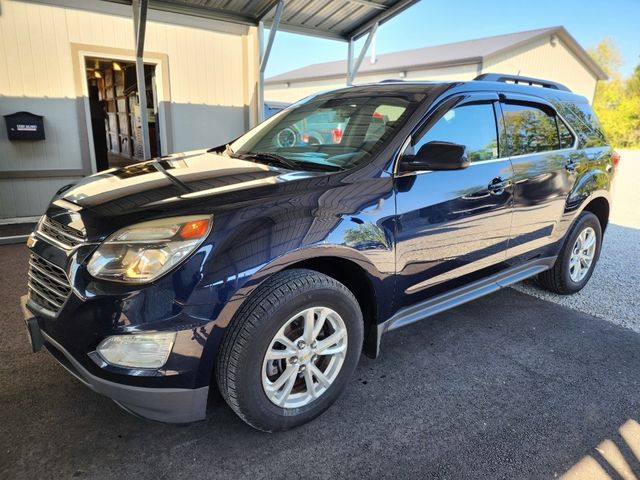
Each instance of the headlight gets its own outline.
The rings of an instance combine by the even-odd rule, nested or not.
[[[180,263],[200,245],[210,231],[212,221],[210,216],[186,216],[152,221],[137,224],[120,230],[106,239],[92,256],[87,266],[88,272],[93,276],[100,279],[134,283],[143,283],[152,281]]]
[[[168,332],[164,333],[156,333],[123,335],[109,336],[98,345],[97,351],[102,358],[108,363],[112,365],[131,368],[141,368],[146,369],[162,367],[166,362],[172,349],[176,336],[176,332]]]

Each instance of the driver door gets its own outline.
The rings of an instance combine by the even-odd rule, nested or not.
[[[450,142],[466,145],[470,166],[461,170],[445,170],[402,173],[402,164],[398,164],[395,182],[397,215],[396,230],[397,289],[400,308],[415,303],[435,294],[463,285],[486,274],[485,270],[499,269],[506,258],[513,208],[513,171],[509,158],[503,156],[503,127],[497,94],[476,94],[457,97],[446,102],[434,112],[410,139],[408,149],[417,152],[422,145],[432,141]]]

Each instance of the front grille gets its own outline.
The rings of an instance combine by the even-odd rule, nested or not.
[[[29,262],[28,285],[28,289],[29,297],[32,301],[55,314],[59,312],[71,292],[71,288],[67,277],[63,269],[40,257],[32,254]]]
[[[39,224],[37,232],[42,235],[57,243],[61,246],[68,249],[75,247],[83,243],[84,239],[84,235],[79,231],[71,227],[62,224],[46,216],[45,216]]]

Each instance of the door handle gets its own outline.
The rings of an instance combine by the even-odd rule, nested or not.
[[[506,181],[499,177],[493,179],[491,183],[487,187],[490,194],[496,195],[500,195],[505,192],[503,191],[511,185],[511,181],[507,180]]]

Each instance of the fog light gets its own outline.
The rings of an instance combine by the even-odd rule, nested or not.
[[[162,367],[166,362],[172,349],[176,336],[176,332],[167,332],[163,333],[146,333],[126,335],[121,335],[111,336],[102,341],[96,350],[104,360],[111,365],[131,368],[154,369]]]

